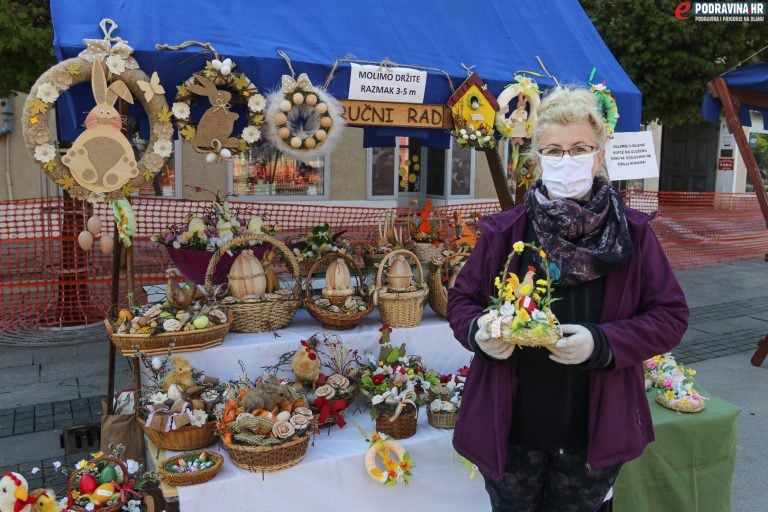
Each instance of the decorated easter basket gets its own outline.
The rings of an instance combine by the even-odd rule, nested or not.
[[[168,485],[175,486],[192,485],[206,482],[214,478],[219,472],[223,466],[224,460],[223,456],[217,453],[209,452],[193,451],[176,455],[163,460],[158,466],[158,475],[162,482]],[[172,469],[181,460],[188,461],[201,458],[202,453],[213,462],[213,466],[191,472],[179,472]]]
[[[418,326],[423,319],[424,305],[427,301],[428,287],[424,280],[424,276],[421,264],[415,254],[407,250],[401,249],[391,252],[383,259],[377,272],[375,299],[379,306],[382,322],[394,327],[411,327]],[[382,285],[382,275],[387,261],[397,255],[403,255],[410,258],[415,262],[418,272],[418,279],[415,291],[397,292],[387,291],[387,287]]]
[[[448,289],[443,283],[443,274],[449,272],[451,262],[464,259],[468,257],[468,253],[455,253],[445,257],[441,255],[436,256],[431,259],[429,264],[430,272],[427,281],[429,291],[428,300],[430,307],[440,316],[445,317],[446,315],[448,300]]]
[[[305,285],[305,299],[304,306],[313,318],[321,322],[322,326],[327,329],[338,330],[344,330],[354,328],[363,318],[371,313],[373,309],[372,297],[365,292],[363,285],[363,276],[352,258],[346,254],[332,253],[323,256],[314,262],[308,273]],[[348,295],[333,295],[334,290],[323,296],[331,305],[336,307],[340,311],[332,311],[323,307],[312,300],[312,276],[319,271],[324,273],[330,263],[337,258],[342,258],[349,268],[353,270],[357,278],[356,295],[362,298],[362,303],[349,300],[352,296]]]
[[[121,510],[129,498],[134,497],[141,497],[131,489],[131,484],[126,485],[125,479],[128,479],[129,474],[126,466],[121,460],[111,456],[105,456],[89,460],[83,467],[72,472],[68,480],[66,488],[66,497],[70,500],[76,500],[66,509],[78,512],[89,512],[85,505],[78,504],[79,486],[80,479],[87,471],[89,465],[99,465],[105,463],[111,465],[120,471],[122,475],[123,481],[119,486],[125,488],[126,492],[121,493],[119,488],[114,488],[116,492],[120,493],[121,499],[111,504],[107,501],[98,508],[99,512],[115,512]]]
[[[167,432],[147,427],[146,422],[137,416],[137,421],[141,426],[146,436],[156,447],[169,450],[180,451],[186,451],[204,448],[213,444],[216,442],[216,421],[208,421],[201,428],[193,425],[188,425]]]
[[[225,304],[228,310],[232,315],[232,331],[239,332],[263,332],[276,330],[289,325],[301,303],[301,278],[299,270],[299,264],[295,257],[285,244],[268,235],[248,234],[234,238],[218,249],[209,263],[205,280],[205,287],[211,294],[213,287],[213,274],[219,260],[230,248],[248,244],[250,242],[267,242],[282,253],[285,262],[292,272],[294,281],[290,289],[277,290],[275,300],[267,301],[236,303]]]
[[[444,249],[442,241],[437,245],[431,242],[418,242],[412,241],[412,251],[421,262],[427,263],[437,256],[441,256]]]
[[[116,333],[110,321],[105,318],[104,322],[107,333],[111,341],[123,356],[131,356],[135,354],[137,349],[149,355],[163,355],[167,353],[170,343],[174,342],[174,352],[183,352],[196,351],[215,346],[220,345],[230,329],[232,321],[232,314],[228,313],[228,322],[204,328],[186,331],[168,332],[157,334],[138,334]]]
[[[398,415],[395,410],[391,410],[384,408],[376,417],[375,422],[377,431],[387,435],[395,439],[403,439],[411,437],[416,434],[418,415],[418,407],[411,404],[406,404]]]
[[[309,428],[304,432],[291,441],[271,446],[246,446],[223,442],[231,460],[236,466],[242,469],[257,472],[261,471],[268,472],[282,470],[297,464],[305,457],[313,428]]]
[[[434,411],[429,407],[427,407],[427,415],[429,424],[436,428],[449,429],[454,429],[458,418],[458,410],[452,412],[438,411]]]
[[[676,398],[670,399],[665,396],[664,392],[661,392],[656,395],[655,400],[656,402],[664,407],[678,412],[689,413],[699,412],[705,408],[705,401],[701,398],[690,397],[689,399],[684,401]]]
[[[337,418],[343,417],[350,405],[354,402],[360,391],[359,384],[355,379],[349,378],[350,385],[348,391],[341,393],[337,389],[334,397],[320,406],[317,400],[310,404],[310,408],[315,415],[316,421],[318,427],[334,425],[338,423]]]

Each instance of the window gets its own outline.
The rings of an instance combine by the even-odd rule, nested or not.
[[[461,197],[472,198],[474,195],[474,184],[475,168],[474,151],[470,148],[463,148],[456,145],[452,145],[451,154],[451,180],[449,197]]]
[[[320,157],[304,162],[281,152],[265,140],[254,145],[247,151],[236,156],[231,162],[231,191],[238,196],[245,196],[295,199],[303,197],[328,198],[328,159]]]
[[[154,177],[152,181],[146,183],[139,188],[138,193],[139,196],[159,197],[181,197],[181,173],[182,165],[181,160],[182,140],[175,140],[173,144],[174,150],[163,167]],[[130,141],[137,154],[137,159],[143,154],[146,148],[147,140],[135,137]]]

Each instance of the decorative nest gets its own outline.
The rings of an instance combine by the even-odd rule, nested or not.
[[[192,451],[170,457],[162,461],[158,466],[158,473],[161,480],[167,485],[176,486],[199,484],[210,480],[214,478],[222,468],[224,460],[223,456],[213,452],[202,451]],[[184,466],[180,466],[178,461],[184,461]],[[185,470],[185,468],[195,468],[192,470]]]
[[[342,330],[354,328],[363,318],[371,313],[373,309],[372,297],[365,290],[363,284],[363,276],[352,258],[345,254],[334,253],[325,255],[313,263],[308,273],[305,285],[305,307],[312,317],[321,322],[324,328],[336,330]],[[312,297],[312,276],[317,272],[324,272],[330,263],[337,258],[342,258],[355,275],[357,279],[357,284],[352,295],[336,295],[330,294],[326,297]]]
[[[209,295],[213,294],[213,277],[214,271],[221,257],[233,247],[247,244],[252,241],[269,243],[276,249],[280,251],[287,265],[293,274],[293,283],[290,289],[280,289],[260,297],[246,298],[240,302],[231,297],[225,298],[222,302],[232,314],[232,331],[239,332],[263,332],[276,330],[289,325],[301,303],[301,277],[299,271],[299,264],[293,254],[286,245],[271,236],[250,234],[234,238],[221,247],[210,260],[206,274],[205,285]]]
[[[550,348],[554,346],[558,340],[562,337],[558,327],[551,327],[544,329],[520,329],[516,331],[506,331],[502,329],[501,339],[508,343],[523,347],[539,347]]]
[[[455,253],[448,256],[443,257],[442,254],[431,258],[429,265],[430,272],[427,281],[429,290],[428,301],[432,309],[440,316],[445,317],[446,315],[448,299],[448,290],[451,283],[460,270],[459,264],[468,257],[469,253]],[[444,279],[448,280],[449,286],[445,286]]]
[[[656,402],[664,407],[678,412],[689,413],[699,412],[705,408],[705,402],[704,398],[697,394],[688,396],[684,398],[674,398],[670,399],[666,397],[663,391],[657,394],[655,398]]]
[[[428,287],[424,280],[424,275],[421,264],[415,254],[403,249],[389,252],[380,265],[377,273],[375,299],[378,304],[383,322],[393,327],[413,327],[419,325],[423,318],[424,305],[428,295]],[[413,291],[397,292],[388,291],[387,287],[382,284],[382,275],[387,262],[392,257],[401,254],[414,260],[418,271],[418,281]]]

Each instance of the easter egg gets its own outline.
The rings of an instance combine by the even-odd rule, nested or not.
[[[290,143],[291,147],[292,147],[297,149],[301,147],[302,141],[300,137],[296,136],[295,136],[291,138]]]
[[[218,158],[216,154],[216,153],[211,152],[206,154],[205,159],[207,163],[212,163],[216,162],[217,158]]]
[[[300,105],[304,103],[304,98],[303,94],[297,92],[293,94],[292,98],[295,105]]]
[[[224,159],[228,159],[232,157],[232,155],[231,150],[230,150],[227,148],[222,148],[220,152],[220,156]]]
[[[94,236],[98,235],[101,229],[101,219],[97,216],[93,216],[88,219],[86,226],[89,232]]]
[[[99,484],[96,478],[92,474],[84,473],[80,478],[78,485],[78,491],[82,494],[90,494],[95,491]]]
[[[278,125],[285,125],[287,122],[287,117],[284,113],[280,112],[274,116],[274,122]]]
[[[324,114],[326,113],[328,108],[326,103],[318,103],[315,107],[316,112],[320,114]]]
[[[202,329],[206,328],[209,324],[210,322],[209,318],[205,315],[202,315],[195,318],[192,323],[196,329]]]
[[[321,118],[320,124],[323,128],[327,129],[331,127],[332,123],[332,118],[328,116],[324,116],[326,117]]]
[[[279,135],[281,139],[286,139],[290,137],[290,129],[286,127],[281,127],[278,131],[278,135]]]
[[[100,238],[99,244],[101,252],[107,254],[113,252],[114,242],[114,238],[110,235],[105,235]]]
[[[109,465],[102,469],[99,475],[99,483],[102,484],[118,480],[117,479],[117,474],[113,466]]]
[[[327,132],[324,130],[320,129],[318,130],[317,130],[314,136],[317,140],[321,142],[325,141],[327,137]]]
[[[92,500],[99,504],[103,504],[110,500],[115,491],[114,485],[110,482],[108,483],[104,483],[98,486],[92,494]]]
[[[78,244],[83,251],[88,251],[92,248],[94,240],[92,233],[86,230],[83,231],[78,234]]]
[[[291,102],[287,100],[282,100],[279,104],[279,109],[284,112],[287,112],[291,110],[292,106]]]
[[[314,94],[309,93],[305,99],[306,104],[310,106],[315,106],[317,103],[317,96]]]
[[[308,137],[304,142],[306,147],[309,149],[313,149],[316,145],[316,142],[314,138],[312,137]]]

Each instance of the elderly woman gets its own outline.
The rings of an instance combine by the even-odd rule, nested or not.
[[[542,176],[525,195],[524,204],[485,218],[479,223],[483,233],[449,294],[447,316],[456,338],[464,347],[476,353],[465,386],[463,404],[453,436],[457,451],[476,464],[483,475],[494,511],[594,511],[600,508],[623,463],[639,456],[654,438],[648,402],[644,390],[642,360],[673,349],[680,341],[687,327],[688,311],[684,295],[645,214],[625,207],[619,195],[599,173],[603,163],[607,130],[592,94],[588,90],[557,88],[541,103],[530,152]],[[542,247],[561,274],[554,284],[553,312],[560,322],[563,336],[553,348],[519,348],[491,336],[487,324],[477,325],[495,290],[494,281],[513,246],[519,239]],[[513,258],[508,270],[521,277],[532,264],[542,276],[540,257],[529,249]]]

